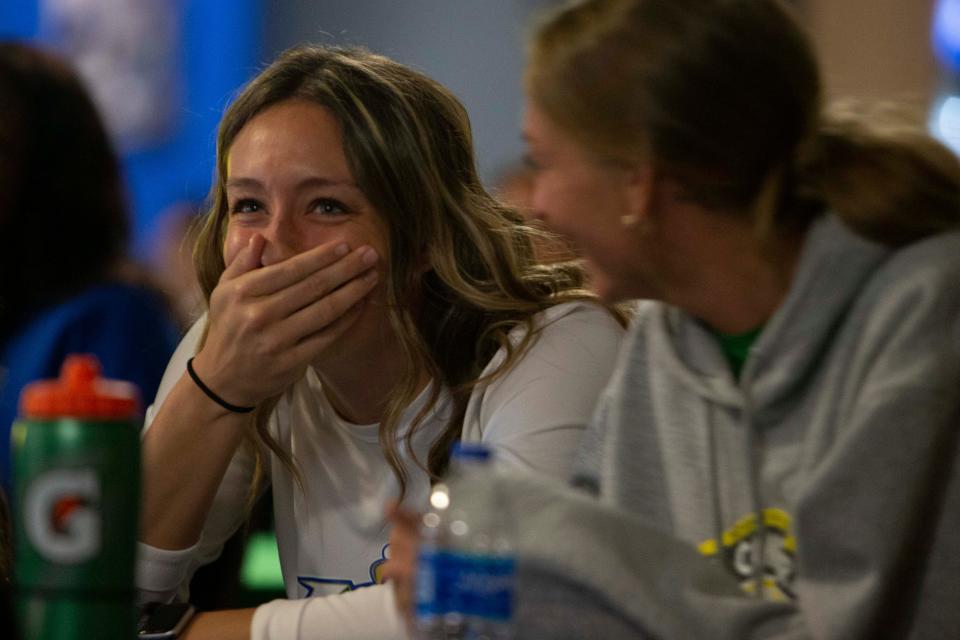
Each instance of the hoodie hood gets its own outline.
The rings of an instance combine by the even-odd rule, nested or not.
[[[890,253],[890,249],[854,234],[835,215],[826,215],[813,222],[807,233],[791,286],[785,299],[758,336],[744,366],[741,384],[737,384],[715,337],[697,320],[677,309],[664,305],[653,305],[648,331],[659,335],[649,343],[656,356],[686,386],[709,401],[733,408],[742,408],[744,404],[743,388],[749,385],[752,403],[755,408],[771,407],[789,395],[815,370],[841,321],[877,267]]]

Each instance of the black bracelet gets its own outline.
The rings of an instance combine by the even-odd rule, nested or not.
[[[246,407],[234,405],[227,402],[220,397],[202,382],[193,367],[193,356],[187,362],[187,370],[191,378],[200,390],[219,405],[229,411],[236,413],[249,413],[255,410],[256,406],[250,407]]]

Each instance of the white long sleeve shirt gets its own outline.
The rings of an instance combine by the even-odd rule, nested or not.
[[[397,497],[400,488],[384,458],[378,439],[379,425],[347,424],[329,405],[316,372],[311,369],[282,398],[271,417],[270,429],[280,446],[292,454],[301,471],[305,492],[279,461],[266,455],[272,489],[279,554],[288,599],[259,606],[253,620],[252,637],[256,640],[386,639],[406,637],[403,623],[394,606],[392,587],[379,584],[379,569],[389,555],[389,528],[383,512],[387,501]],[[544,327],[537,341],[510,370],[486,386],[473,390],[464,418],[462,440],[489,444],[499,463],[565,480],[569,472],[573,455],[600,392],[612,371],[623,330],[609,313],[593,303],[579,302],[558,305],[540,314],[536,321]],[[225,541],[241,526],[253,469],[253,456],[242,446],[236,453],[222,481],[198,543],[189,549],[169,551],[140,544],[137,583],[141,599],[162,600],[183,597],[195,569],[217,557]],[[187,334],[170,362],[154,404],[147,412],[146,429],[174,383],[184,374],[187,359],[196,353],[203,319]],[[413,437],[413,448],[421,462],[446,421],[449,403],[443,394]],[[425,510],[430,481],[400,446],[401,457],[409,473],[405,503],[408,510]],[[401,439],[429,396],[429,385],[404,413],[399,432]],[[487,365],[484,375],[498,366],[506,354],[501,349]],[[520,339],[523,329],[518,328],[510,338]]]

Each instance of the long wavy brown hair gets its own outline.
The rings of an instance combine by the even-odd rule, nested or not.
[[[442,432],[432,444],[426,461],[414,460],[435,479],[444,474],[450,446],[460,437],[464,412],[472,390],[510,368],[538,335],[532,316],[559,302],[594,297],[583,288],[584,275],[578,263],[543,265],[534,260],[530,230],[515,211],[499,203],[484,190],[476,173],[468,116],[459,101],[440,84],[406,66],[358,48],[299,46],[282,54],[241,92],[222,118],[217,143],[217,172],[208,213],[203,221],[194,255],[200,282],[207,301],[224,269],[223,248],[228,215],[225,184],[228,153],[237,135],[252,118],[269,106],[291,99],[307,100],[329,109],[339,124],[346,156],[356,184],[383,219],[388,230],[389,262],[386,276],[387,312],[404,354],[404,371],[390,397],[380,423],[380,441],[386,458],[404,491],[408,475],[398,451],[399,419],[418,394],[417,382],[425,371],[434,382],[432,394],[403,441],[409,455],[416,427],[438,402],[443,389],[451,395],[454,411]],[[276,403],[276,397],[257,408],[256,429],[260,439],[297,476],[295,463],[268,433],[267,420]],[[487,380],[479,377],[492,356],[502,347],[508,354],[502,365]],[[507,335],[521,324],[528,329],[519,344],[512,344]],[[427,253],[430,269],[423,275],[423,252]]]

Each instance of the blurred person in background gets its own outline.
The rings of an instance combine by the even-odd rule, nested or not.
[[[23,44],[0,42],[0,234],[6,245],[0,256],[0,465],[3,487],[10,488],[9,435],[22,387],[33,380],[56,377],[66,354],[91,353],[98,357],[106,377],[132,381],[148,399],[156,392],[165,365],[180,335],[161,295],[143,283],[142,270],[125,258],[129,225],[119,164],[97,111],[77,76],[62,60]]]
[[[204,203],[186,200],[174,203],[161,212],[159,228],[151,247],[150,266],[153,279],[170,301],[180,326],[186,331],[203,313],[203,299],[193,262],[192,251],[198,231],[197,222]]]
[[[641,306],[575,465],[574,490],[563,491],[517,476],[497,480],[502,510],[519,528],[519,638],[960,638],[957,580],[960,560],[960,161],[919,127],[884,117],[823,109],[819,71],[809,42],[782,3],[772,0],[589,0],[563,8],[539,28],[530,44],[524,134],[536,172],[531,208],[548,226],[572,238],[586,259],[593,286],[608,301],[652,296]],[[399,516],[386,575],[410,587],[417,519]],[[407,606],[411,591],[404,587],[399,601]]]
[[[621,317],[584,289],[580,267],[543,265],[535,259],[530,231],[514,210],[496,201],[481,187],[474,163],[469,120],[460,102],[438,83],[396,62],[362,50],[304,46],[285,52],[245,88],[224,115],[218,136],[217,174],[194,256],[208,312],[191,328],[172,359],[148,418],[143,443],[145,491],[138,586],[142,600],[184,599],[192,571],[216,557],[224,541],[243,523],[253,498],[271,490],[280,558],[288,598],[250,609],[201,614],[189,625],[187,638],[388,638],[404,634],[389,585],[382,585],[380,570],[389,555],[386,504],[399,499],[410,508],[426,509],[430,484],[445,475],[451,445],[460,440],[486,443],[505,466],[556,479],[565,478],[600,389],[608,379],[623,330]]]
[[[4,490],[0,487],[0,623],[0,627],[13,632],[13,637],[18,637],[15,635],[13,609],[12,558],[13,554],[12,545],[12,521],[7,496]]]

